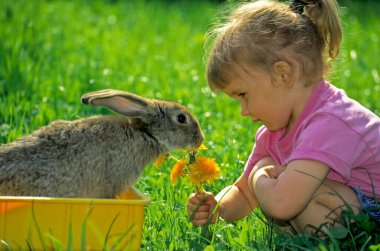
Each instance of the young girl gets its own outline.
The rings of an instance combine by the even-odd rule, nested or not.
[[[282,222],[289,222],[296,231],[311,230],[308,225],[318,227],[322,224],[336,224],[347,204],[357,213],[361,208],[380,220],[380,209],[372,209],[377,206],[376,198],[380,198],[380,121],[379,117],[355,101],[347,97],[344,91],[333,86],[324,79],[327,68],[327,60],[334,58],[338,55],[342,34],[338,13],[338,7],[335,0],[305,0],[291,2],[290,6],[275,1],[260,1],[243,4],[234,11],[225,24],[218,28],[214,44],[207,62],[207,74],[209,85],[213,91],[221,91],[240,102],[241,106],[241,115],[263,124],[256,133],[255,144],[247,162],[243,173],[234,184],[224,189],[215,197],[210,193],[190,196],[187,207],[189,215],[195,225],[204,225],[211,216],[213,222],[217,216],[229,221],[235,221],[251,213],[255,207],[259,206],[267,217]],[[212,215],[214,209],[219,202],[216,213]]]

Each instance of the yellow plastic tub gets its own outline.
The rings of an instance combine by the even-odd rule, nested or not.
[[[62,248],[96,250],[113,248],[127,250],[136,250],[140,249],[145,206],[151,201],[133,187],[115,199],[76,199],[32,197],[20,197],[0,196],[0,251],[9,247],[13,249],[31,249],[36,250]]]

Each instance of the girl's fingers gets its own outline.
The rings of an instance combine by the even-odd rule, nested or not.
[[[187,206],[188,211],[192,211],[196,210],[201,211],[208,211],[211,205],[213,205],[214,204],[209,202],[213,199],[213,197],[212,195],[200,194],[199,195],[195,195],[189,198]]]
[[[190,212],[196,211],[199,212],[208,212],[210,210],[210,206],[208,205],[202,205],[192,204],[188,204],[187,206],[187,210]]]
[[[204,225],[210,221],[210,216],[211,212],[215,205],[214,204],[215,199],[212,193],[204,192],[206,193],[198,194],[191,194],[188,201],[187,208],[188,215],[193,223],[193,224],[197,226],[201,226]]]
[[[196,205],[188,204],[187,209],[188,215],[190,219],[196,219],[207,218],[209,214],[209,209],[210,209],[208,205],[202,205],[200,206]]]
[[[200,220],[193,220],[192,223],[196,226],[201,226],[205,225],[208,221],[208,219],[204,219]]]
[[[198,196],[193,196],[189,198],[188,202],[194,204],[201,204],[202,202],[203,201],[199,199]]]
[[[201,226],[207,224],[214,223],[216,220],[217,216],[215,215],[213,215],[212,219],[210,219],[211,215],[208,213],[198,213],[200,214],[196,214],[192,220],[191,218],[192,223],[197,226]]]
[[[190,219],[193,221],[197,221],[205,219],[207,220],[209,217],[209,213],[207,212],[198,212],[194,214],[193,218]]]
[[[191,202],[195,204],[199,204],[207,200],[212,197],[214,196],[212,194],[207,192],[204,192],[200,194],[194,194],[194,193],[190,195],[189,200]]]

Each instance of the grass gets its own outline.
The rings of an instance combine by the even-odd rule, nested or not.
[[[211,24],[215,14],[226,6],[216,1],[145,1],[141,0],[131,1],[104,0],[86,1],[53,1],[1,0],[0,8],[0,143],[9,142],[55,119],[75,119],[93,114],[108,113],[105,109],[85,107],[80,104],[79,99],[84,92],[107,88],[123,89],[148,97],[164,98],[178,101],[189,107],[199,119],[206,137],[207,155],[215,157],[222,168],[222,177],[206,189],[216,193],[225,186],[233,182],[241,173],[252,145],[256,127],[247,119],[241,118],[238,104],[222,95],[215,96],[208,90],[204,76],[204,34]],[[280,235],[275,239],[270,223],[263,222],[259,211],[233,224],[219,222],[206,228],[196,228],[190,223],[185,211],[186,201],[193,188],[184,181],[172,187],[169,176],[170,164],[166,164],[160,169],[148,165],[136,187],[151,198],[152,202],[147,208],[143,233],[142,250],[224,250],[228,249],[249,250],[259,250],[272,249],[276,244],[279,249],[290,250],[302,246],[318,250],[337,249],[344,238],[335,238],[336,242],[314,241],[303,236],[290,240]],[[380,3],[376,1],[353,1],[340,1],[345,34],[339,60],[334,64],[331,80],[334,84],[345,89],[350,96],[356,99],[379,115],[380,107],[377,101],[380,97],[380,66],[377,57],[380,53],[380,33],[379,29]],[[363,236],[372,232],[357,225],[355,234]]]

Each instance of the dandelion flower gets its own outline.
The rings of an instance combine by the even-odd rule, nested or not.
[[[188,176],[190,180],[190,181],[193,185],[197,186],[201,185],[205,183],[210,183],[217,179],[220,173],[220,169],[214,158],[208,158],[200,156],[199,155],[196,159],[195,163],[193,163],[190,167],[190,172]]]
[[[207,150],[208,148],[203,144],[201,144],[198,149],[195,150],[198,152],[199,152],[203,150]]]
[[[164,161],[168,158],[168,155],[166,154],[162,155],[161,155],[154,161],[154,165],[158,168],[160,168],[160,167]]]
[[[207,150],[208,149],[203,143],[196,149],[192,149],[188,151],[188,153],[193,154],[195,154],[203,150]]]
[[[170,176],[172,184],[176,183],[180,175],[181,176],[185,176],[186,174],[185,167],[186,169],[186,164],[185,159],[180,159],[173,167]]]
[[[176,183],[180,176],[183,177],[187,177],[191,183],[195,186],[196,192],[199,194],[203,192],[203,186],[207,183],[211,183],[219,177],[220,169],[214,158],[209,158],[197,156],[198,153],[203,150],[207,150],[207,148],[203,143],[196,149],[192,149],[187,151],[187,157],[185,157],[180,160],[178,160],[172,156],[169,158],[176,160],[176,164],[173,167],[170,176],[171,181],[173,184]]]

